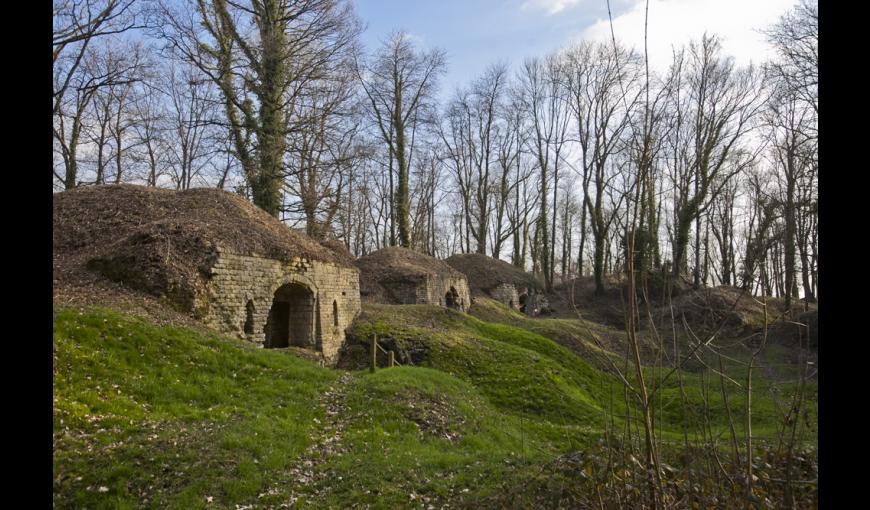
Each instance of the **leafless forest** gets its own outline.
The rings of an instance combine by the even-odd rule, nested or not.
[[[615,39],[610,44],[585,42],[513,63],[491,63],[477,78],[439,101],[439,78],[449,63],[440,49],[420,47],[402,31],[387,35],[380,47],[362,49],[359,39],[363,26],[349,3],[335,0],[268,2],[82,0],[54,2],[54,190],[98,184],[134,183],[173,188],[217,187],[241,193],[263,209],[315,237],[337,237],[357,256],[388,245],[401,245],[440,257],[471,251],[499,257],[543,276],[547,284],[590,274],[601,291],[606,276],[625,273],[627,240],[633,238],[636,267],[688,276],[695,285],[738,285],[754,293],[813,301],[818,297],[817,126],[818,19],[815,4],[802,3],[765,32],[778,51],[776,60],[738,68],[713,34],[674,51],[671,69],[661,76],[648,69],[643,48],[630,50]]]
[[[349,0],[55,0],[53,24],[53,189],[58,192],[76,187],[127,183],[181,190],[207,186],[237,193],[272,216],[320,241],[341,241],[355,258],[388,246],[402,246],[442,259],[458,253],[478,253],[501,259],[539,276],[551,298],[571,282],[583,281],[594,301],[621,304],[618,343],[592,332],[578,310],[574,323],[528,322],[560,339],[573,335],[596,342],[588,357],[620,385],[600,419],[606,443],[593,479],[599,502],[625,508],[784,507],[817,507],[817,464],[799,450],[815,430],[816,359],[802,317],[812,306],[817,327],[818,275],[818,2],[803,0],[762,31],[775,50],[774,58],[741,67],[723,48],[721,37],[711,33],[673,51],[667,71],[652,69],[646,47],[630,48],[615,36],[604,42],[582,41],[553,53],[482,65],[475,80],[445,91],[444,76],[451,63],[447,55],[400,30],[382,36],[380,47],[361,44],[365,25]],[[688,297],[676,308],[674,295],[653,304],[647,293],[678,283],[694,297],[713,287],[727,286],[720,298],[738,294],[728,313],[687,319]],[[748,301],[754,315],[717,344],[731,312]],[[770,354],[767,340],[798,329],[797,345],[782,343]],[[661,419],[681,403],[680,423],[665,435]],[[757,416],[774,441],[754,443],[753,424]],[[614,423],[616,408],[625,410],[622,450]],[[666,465],[665,452],[689,466],[678,474]],[[776,364],[789,365],[788,377],[773,377]],[[578,490],[572,497],[593,498],[592,490]],[[525,463],[526,428],[521,428]]]

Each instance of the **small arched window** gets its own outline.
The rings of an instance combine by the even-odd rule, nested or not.
[[[337,301],[333,300],[333,312],[334,326],[338,326],[339,324],[338,309]]]
[[[254,320],[253,316],[254,312],[254,305],[251,299],[247,301],[246,308],[246,319],[243,328],[245,334],[254,334]]]

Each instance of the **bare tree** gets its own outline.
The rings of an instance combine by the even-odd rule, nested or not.
[[[522,118],[523,112],[513,97],[502,104],[499,114],[502,125],[501,136],[498,137],[497,158],[499,170],[496,188],[496,199],[492,235],[493,240],[492,249],[493,258],[499,258],[503,247],[503,243],[512,237],[517,240],[520,227],[520,221],[519,186],[529,178],[529,173],[523,174],[521,168],[524,147],[526,143],[526,134],[524,122]],[[518,254],[518,247],[515,247],[514,253]],[[505,218],[508,223],[505,229]]]
[[[153,84],[158,80],[153,72],[148,80],[139,83],[139,89],[134,95],[132,110],[135,120],[131,127],[133,131],[132,158],[137,163],[144,164],[146,186],[157,187],[159,179],[166,173],[168,147],[166,133],[166,121],[168,114],[164,100],[164,93]]]
[[[554,190],[558,189],[558,171],[567,139],[569,117],[561,93],[560,81],[561,75],[560,62],[554,54],[543,60],[535,58],[525,60],[519,76],[519,89],[524,111],[531,119],[531,135],[528,140],[529,150],[535,157],[540,172],[539,187],[540,206],[538,210],[532,254],[533,262],[539,258],[547,292],[552,291],[553,281],[553,262],[554,238],[550,235],[548,199],[550,174],[551,169],[554,180]]]
[[[792,301],[798,294],[797,283],[796,238],[799,209],[798,196],[798,186],[809,175],[815,150],[814,139],[808,135],[807,125],[813,123],[813,110],[801,107],[799,99],[785,83],[771,99],[765,116],[769,129],[767,130],[776,177],[781,184],[780,192],[784,224],[784,236],[783,240],[785,304],[787,310],[791,308]]]
[[[604,293],[603,277],[609,232],[620,205],[621,198],[608,209],[605,205],[612,181],[617,175],[609,158],[626,147],[625,135],[631,124],[633,110],[638,104],[643,90],[638,87],[640,76],[639,60],[637,56],[620,47],[613,48],[608,45],[584,43],[573,48],[565,54],[567,101],[573,115],[577,137],[581,150],[580,171],[584,196],[583,203],[589,218],[594,244],[593,269],[597,293]]]
[[[108,151],[110,150],[109,143],[110,136],[109,127],[113,117],[113,110],[114,96],[111,92],[111,88],[108,87],[102,90],[97,89],[94,94],[91,102],[92,110],[92,124],[89,130],[89,141],[95,146],[97,154],[96,161],[96,171],[95,184],[100,185],[105,183],[106,167],[108,163],[109,156]]]
[[[142,54],[142,46],[137,42],[121,48],[131,68],[129,79],[121,83],[115,84],[108,89],[111,96],[111,101],[114,105],[109,130],[114,146],[114,159],[115,167],[114,184],[121,183],[124,170],[124,162],[123,158],[129,148],[125,146],[125,141],[128,137],[127,132],[131,125],[135,120],[132,115],[130,105],[136,91],[136,83],[141,81],[144,69],[147,65]]]
[[[472,251],[471,244],[472,237],[477,238],[478,234],[473,225],[473,200],[477,183],[476,179],[473,149],[471,141],[473,129],[473,121],[470,92],[463,90],[457,90],[442,117],[439,126],[439,134],[445,149],[445,156],[444,161],[449,167],[456,185],[456,189],[461,207],[459,229],[459,238],[465,242],[460,244],[460,249],[465,253]]]
[[[167,67],[160,86],[164,93],[167,101],[167,157],[172,181],[177,189],[189,189],[194,179],[204,170],[218,150],[214,143],[219,135],[216,131],[220,100],[212,82],[194,66],[186,62],[172,62]]]
[[[719,261],[719,273],[718,278],[722,285],[731,285],[736,283],[735,229],[735,219],[734,214],[738,198],[739,187],[737,179],[731,179],[723,188],[721,193],[714,201],[711,209],[709,225],[718,247]]]
[[[494,206],[492,196],[496,162],[497,148],[502,137],[506,135],[500,116],[501,102],[507,83],[507,65],[499,64],[490,67],[484,74],[474,82],[467,93],[459,92],[448,108],[448,117],[453,129],[441,131],[444,143],[458,164],[467,158],[469,164],[465,171],[469,173],[469,177],[463,180],[461,172],[457,172],[460,188],[468,191],[463,194],[464,211],[469,217],[467,223],[468,231],[475,240],[477,253],[485,254],[491,219],[491,213]],[[507,174],[503,170],[502,177]]]
[[[757,114],[763,105],[762,89],[759,74],[753,68],[735,69],[733,59],[721,57],[721,46],[717,38],[704,36],[700,42],[693,42],[689,49],[689,60],[685,76],[677,80],[677,91],[685,80],[685,94],[675,93],[673,97],[674,133],[672,144],[675,165],[670,168],[675,192],[674,209],[673,274],[677,276],[685,272],[687,265],[687,252],[692,224],[704,213],[729,180],[748,166],[755,158],[760,150],[741,150]],[[680,54],[675,61],[676,72],[683,72]],[[695,286],[699,284],[700,274],[695,270]]]
[[[53,5],[53,33],[52,37],[54,86],[53,95],[54,102],[53,114],[58,115],[65,95],[72,84],[82,85],[82,79],[76,76],[88,52],[89,45],[94,38],[116,35],[142,26],[137,23],[134,0],[54,0]],[[90,86],[106,81],[112,82],[113,75],[90,75]]]
[[[436,256],[437,250],[437,242],[436,235],[437,225],[435,211],[446,195],[443,190],[444,182],[444,169],[441,163],[442,156],[440,152],[443,148],[437,144],[428,144],[417,159],[414,168],[415,177],[411,195],[417,199],[411,202],[412,216],[412,244],[425,253],[431,256]]]
[[[776,85],[765,116],[773,161],[777,177],[782,182],[781,191],[785,224],[783,244],[783,270],[786,310],[791,308],[793,298],[798,296],[796,250],[799,249],[803,268],[803,287],[806,300],[815,300],[810,278],[811,267],[805,240],[798,241],[797,236],[799,225],[804,234],[808,233],[806,225],[812,221],[804,218],[812,208],[815,184],[818,100],[818,12],[816,3],[804,0],[781,18],[779,22],[767,31],[768,38],[777,50],[777,58],[767,64],[766,69],[768,76]]]
[[[138,80],[137,75],[140,64],[137,58],[132,58],[108,44],[100,47],[90,46],[76,64],[76,70],[73,74],[56,73],[54,77],[56,91],[62,89],[66,92],[56,97],[53,133],[57,149],[60,154],[63,167],[61,172],[56,166],[53,171],[55,177],[64,189],[75,188],[79,182],[79,146],[87,126],[89,106],[97,93],[108,88],[126,86]]]
[[[767,64],[770,74],[784,82],[785,87],[790,89],[818,115],[818,47],[819,33],[817,1],[802,0],[799,4],[781,17],[780,21],[766,31],[769,41],[774,45],[779,58]]]
[[[409,197],[409,181],[410,155],[413,150],[413,133],[420,121],[426,121],[426,111],[434,97],[438,77],[445,67],[445,54],[437,49],[426,52],[419,52],[405,32],[396,32],[391,35],[370,61],[357,66],[357,75],[368,99],[369,112],[383,141],[387,146],[391,160],[396,160],[398,176],[394,201],[399,244],[405,247],[411,247]]]
[[[307,120],[307,129],[291,130],[288,136],[288,154],[285,186],[291,201],[283,210],[292,214],[300,214],[305,218],[306,232],[312,237],[322,239],[332,232],[332,223],[340,208],[352,169],[359,164],[363,153],[360,144],[360,115],[350,63],[346,61],[327,74],[310,89],[307,102],[299,107],[299,116]]]
[[[307,128],[306,120],[297,116],[299,104],[304,101],[309,85],[319,79],[332,59],[354,47],[361,28],[350,3],[340,0],[306,0],[290,3],[277,0],[253,1],[245,4],[223,0],[189,0],[179,7],[161,1],[157,11],[161,21],[158,34],[176,54],[194,64],[216,84],[222,95],[227,124],[234,142],[235,154],[240,163],[255,204],[274,216],[278,215],[282,203],[281,188],[288,131]]]

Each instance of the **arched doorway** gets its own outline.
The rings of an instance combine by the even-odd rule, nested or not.
[[[292,346],[315,348],[316,344],[314,332],[315,318],[315,301],[313,292],[305,286],[297,283],[288,283],[276,290],[265,328],[265,348],[278,348]]]
[[[445,294],[445,303],[448,308],[458,309],[459,307],[458,299],[459,299],[458,293],[454,287],[450,287],[450,291]]]
[[[246,306],[246,319],[243,325],[243,330],[246,335],[250,335],[254,333],[254,317],[253,317],[255,310],[254,305],[252,300],[248,300]]]

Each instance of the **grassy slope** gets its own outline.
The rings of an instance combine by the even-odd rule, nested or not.
[[[441,501],[472,503],[498,490],[501,480],[529,472],[558,453],[584,447],[600,435],[603,411],[613,404],[614,414],[623,416],[622,388],[616,377],[603,373],[552,339],[574,334],[578,343],[586,326],[557,327],[533,320],[534,328],[489,322],[435,306],[368,306],[354,330],[360,338],[375,333],[405,342],[424,342],[429,350],[425,367],[403,367],[371,373],[357,371],[342,388],[343,406],[339,418],[327,416],[324,396],[341,384],[338,371],[323,369],[285,353],[257,350],[244,343],[184,329],[162,328],[107,310],[60,310],[55,321],[55,500],[58,507],[119,508],[131,507],[194,508],[309,501],[319,506],[340,507],[357,502],[383,509]],[[694,418],[684,414],[676,376],[661,390],[659,418],[666,438],[680,439],[683,423]],[[763,391],[764,381],[754,402],[754,435],[769,436],[776,426],[772,399]],[[711,420],[720,433],[726,429],[717,378],[708,377]],[[699,374],[682,373],[691,405],[701,402]],[[341,446],[326,458],[306,449],[333,440]],[[736,420],[740,420],[741,398],[734,394],[731,405]],[[330,424],[338,418],[344,432],[336,436]]]
[[[314,403],[336,374],[287,355],[277,355],[230,340],[183,329],[156,328],[143,321],[106,310],[87,311],[64,310],[56,315],[54,331],[54,442],[55,502],[62,507],[128,508],[137,506],[141,501],[152,507],[195,508],[205,505],[208,495],[227,504],[254,499],[270,477],[287,467],[311,442],[316,419],[323,415]]]
[[[484,321],[513,325],[520,329],[534,332],[565,346],[599,368],[609,368],[606,357],[619,361],[618,366],[625,370],[625,361],[613,352],[624,352],[625,333],[587,320],[551,319],[532,319],[510,310],[499,302],[489,299],[479,299],[470,314]],[[770,370],[754,369],[753,428],[762,438],[773,435],[778,409],[785,405],[783,399],[792,396],[797,387],[800,370],[791,358],[792,350],[781,345],[768,344],[755,364],[770,365]],[[681,391],[687,392],[686,405],[691,408],[699,408],[704,399],[702,388],[705,384],[710,417],[714,425],[725,425],[727,418],[721,395],[720,377],[714,372],[701,370],[700,363],[690,362],[694,370],[671,373],[661,385],[657,407],[666,416],[665,421],[672,428],[681,428],[685,417],[683,410]],[[739,382],[745,382],[746,367],[751,351],[732,339],[717,341],[718,350],[723,353],[723,364],[726,375]],[[741,390],[732,384],[726,384],[733,419],[742,426],[745,401]],[[671,369],[648,366],[644,370],[647,385],[655,386]],[[814,419],[816,408],[816,383],[812,379],[806,387],[812,402],[808,410]],[[677,339],[682,353],[690,352],[691,348],[684,335]],[[707,353],[702,357],[708,366],[718,367],[718,358]],[[655,358],[650,345],[644,345],[649,359]],[[633,370],[629,367],[626,371],[629,379],[634,383]],[[671,342],[668,332],[663,331],[664,341]],[[645,335],[641,335],[641,342],[649,342]],[[732,347],[720,347],[728,343]]]

